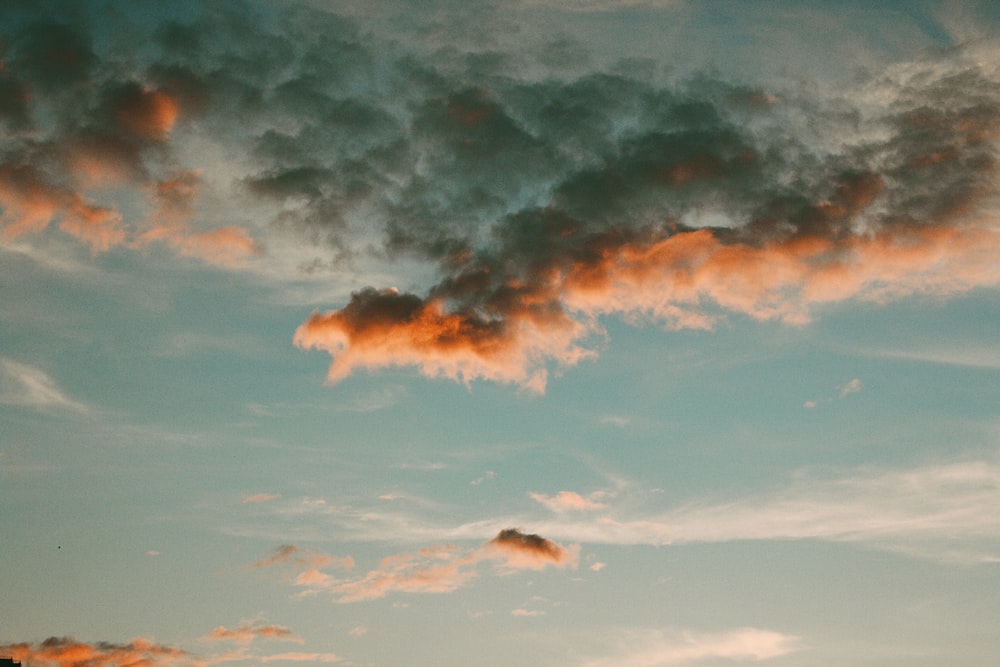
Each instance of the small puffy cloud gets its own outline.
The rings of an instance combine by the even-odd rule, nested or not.
[[[499,556],[508,567],[519,569],[542,569],[550,565],[560,568],[567,567],[576,568],[578,562],[579,546],[563,547],[536,534],[525,534],[513,528],[503,530],[485,545],[485,549],[493,556]]]
[[[528,494],[532,499],[551,510],[556,512],[577,511],[592,511],[602,509],[606,507],[606,505],[594,499],[594,494],[590,498],[586,498],[575,492],[569,491],[562,491],[554,496],[547,496],[543,494],[532,492]]]
[[[854,378],[840,388],[839,396],[842,398],[847,396],[850,394],[858,392],[862,390],[862,383],[858,378]]]

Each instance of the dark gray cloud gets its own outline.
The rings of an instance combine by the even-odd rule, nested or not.
[[[429,6],[401,40],[391,39],[392,18],[378,17],[378,28],[302,3],[278,12],[265,3],[201,3],[194,12],[161,8],[153,18],[119,12],[117,23],[133,21],[127,49],[83,8],[80,21],[62,22],[52,12],[24,10],[3,40],[9,46],[0,86],[13,96],[0,106],[0,118],[11,128],[37,127],[5,143],[0,158],[11,175],[24,167],[59,192],[79,190],[89,181],[126,181],[148,189],[201,166],[175,163],[174,136],[199,136],[253,166],[235,180],[248,205],[266,211],[273,229],[330,253],[331,258],[418,259],[434,265],[440,279],[410,295],[372,284],[339,310],[313,316],[299,331],[297,343],[329,350],[335,357],[331,378],[359,369],[412,363],[428,374],[464,379],[486,378],[542,388],[550,365],[571,364],[592,354],[581,341],[600,330],[599,315],[645,316],[672,327],[709,327],[726,313],[803,323],[821,303],[859,297],[877,299],[922,291],[953,292],[997,281],[973,248],[997,243],[987,215],[995,204],[1000,82],[988,64],[997,46],[981,42],[870,75],[852,88],[821,93],[805,84],[778,90],[706,74],[666,77],[652,64],[630,60],[599,69],[576,42],[554,34],[528,54],[511,51],[508,38],[524,28],[495,7]],[[8,196],[7,210],[28,207],[24,188]],[[63,104],[60,89],[75,86],[80,97],[72,108]]]

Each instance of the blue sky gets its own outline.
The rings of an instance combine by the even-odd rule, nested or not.
[[[272,3],[10,2],[0,13],[0,573],[0,652],[33,667],[251,664],[638,666],[672,665],[982,665],[997,654],[1000,473],[998,138],[1000,134],[1000,16],[988,3],[514,2],[288,2]]]

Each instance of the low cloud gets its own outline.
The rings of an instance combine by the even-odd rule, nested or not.
[[[33,667],[79,667],[83,665],[98,667],[132,667],[136,665],[147,665],[151,667],[195,667],[201,663],[194,656],[180,649],[158,644],[139,638],[123,644],[106,642],[88,643],[79,641],[71,637],[51,637],[37,644],[27,643],[0,645],[0,652],[25,665]]]

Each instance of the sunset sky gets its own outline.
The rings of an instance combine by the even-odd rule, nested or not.
[[[335,664],[362,667],[623,667],[763,665],[806,667],[984,667],[1000,654],[1000,6],[989,2],[597,0],[318,0],[167,2],[3,0],[0,12],[0,652],[33,667],[184,667]]]

